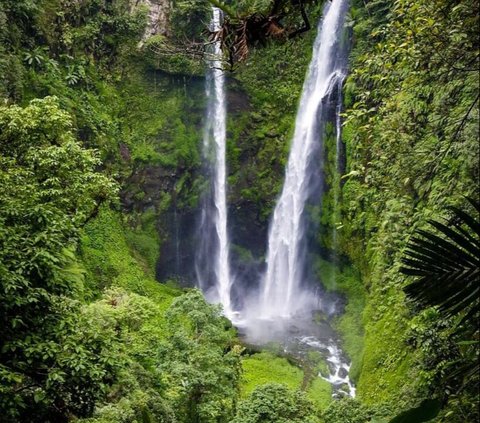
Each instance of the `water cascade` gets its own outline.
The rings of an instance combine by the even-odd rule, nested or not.
[[[327,122],[331,121],[333,112],[336,131],[336,170],[340,171],[341,133],[341,92],[346,73],[347,51],[343,42],[344,26],[349,0],[334,0],[325,4],[323,19],[319,24],[317,37],[314,44],[312,59],[307,72],[295,124],[295,129],[286,170],[284,185],[273,214],[268,238],[267,268],[260,285],[259,298],[249,300],[241,318],[236,322],[251,343],[279,342],[286,353],[302,358],[311,350],[320,352],[327,362],[329,373],[318,375],[332,384],[334,396],[355,396],[355,389],[349,378],[350,365],[338,345],[338,336],[326,321],[314,323],[312,312],[321,309],[328,314],[334,305],[317,293],[307,282],[311,273],[308,268],[308,222],[307,208],[320,199],[323,184],[319,180],[323,171],[323,139]],[[338,201],[338,190],[336,185],[334,201]],[[332,234],[336,245],[336,233]]]
[[[221,59],[221,47],[219,42],[214,42],[210,47],[206,80],[207,113],[205,123],[203,145],[205,158],[207,159],[212,190],[203,203],[200,227],[200,243],[196,261],[197,284],[205,293],[210,302],[220,302],[223,306],[225,315],[232,316],[232,308],[230,296],[232,280],[230,271],[229,248],[227,225],[226,180],[226,118],[225,79]],[[219,31],[223,17],[221,10],[217,8],[212,8],[213,15],[210,25],[211,32]]]
[[[342,89],[345,76],[338,79],[337,88],[337,97],[336,120],[335,124],[336,130],[335,168],[336,173],[339,177],[334,178],[334,186],[330,188],[334,190],[333,207],[333,211],[334,223],[332,237],[333,258],[335,263],[334,284],[336,283],[338,260],[338,230],[337,225],[339,224],[340,212],[339,203],[340,205],[340,200],[341,182],[339,176],[342,172],[341,159],[342,151],[342,134],[341,127],[342,121],[341,117],[342,107]]]
[[[305,225],[304,218],[305,206],[310,194],[311,165],[310,160],[315,150],[321,142],[322,132],[318,130],[326,117],[327,108],[325,102],[344,77],[345,71],[345,61],[342,56],[341,41],[347,9],[347,0],[334,0],[326,4],[323,20],[319,23],[318,34],[314,44],[313,55],[307,74],[296,119],[295,128],[282,192],[275,208],[269,234],[266,273],[261,285],[259,313],[262,318],[271,319],[293,316],[299,310],[305,311],[313,296],[302,287],[302,281],[304,277],[305,253]]]
[[[335,393],[355,397],[356,393],[356,389],[351,382],[349,376],[350,364],[346,363],[338,346],[333,342],[323,343],[313,336],[310,336],[300,339],[300,342],[316,350],[326,350],[326,360],[330,370],[330,374],[323,374],[320,372],[319,376],[326,380],[337,388]]]
[[[226,316],[232,320],[252,343],[279,342],[287,354],[302,357],[310,350],[320,351],[328,364],[330,374],[318,374],[332,384],[334,395],[355,395],[355,389],[348,378],[349,365],[338,345],[338,337],[328,324],[319,325],[313,321],[311,311],[319,308],[319,296],[305,284],[307,245],[307,221],[305,210],[319,186],[319,169],[323,168],[322,158],[316,159],[323,146],[323,135],[326,122],[335,114],[337,158],[340,150],[341,140],[341,123],[339,115],[341,106],[341,88],[346,72],[346,51],[342,47],[342,38],[348,0],[334,0],[325,5],[323,20],[319,23],[318,32],[302,93],[282,192],[276,206],[271,223],[268,242],[267,268],[261,282],[259,299],[246,298],[245,309],[238,313],[233,311],[231,296],[232,280],[229,262],[226,197],[226,116],[224,74],[221,68],[220,45],[213,43],[206,80],[207,112],[204,137],[204,150],[211,189],[202,202],[200,245],[196,263],[198,284],[211,302],[219,302],[223,305]],[[213,8],[212,31],[219,30],[222,17],[219,9]]]

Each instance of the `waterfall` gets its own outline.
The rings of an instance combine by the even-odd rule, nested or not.
[[[229,244],[227,226],[226,179],[226,116],[225,79],[221,59],[221,47],[219,42],[213,42],[208,53],[208,67],[206,77],[207,110],[203,142],[204,156],[208,164],[212,189],[208,198],[204,198],[200,226],[200,243],[196,263],[197,284],[205,293],[207,298],[212,302],[218,302],[222,304],[225,315],[230,316],[232,312],[232,308],[230,294],[232,281],[229,262]],[[212,8],[213,15],[209,29],[213,32],[220,30],[223,18],[221,10],[216,7]]]
[[[259,311],[260,316],[265,318],[288,317],[305,308],[306,302],[311,300],[312,296],[302,289],[302,280],[304,276],[305,254],[305,206],[309,196],[309,185],[312,168],[311,157],[321,140],[322,134],[318,129],[325,120],[327,108],[324,103],[344,76],[344,58],[342,57],[341,40],[347,9],[347,0],[335,0],[326,3],[323,20],[319,23],[318,34],[313,47],[313,54],[304,84],[295,124],[295,129],[288,161],[283,189],[274,211],[269,233],[266,273],[261,284]]]
[[[342,141],[341,121],[342,101],[342,89],[345,76],[341,78],[339,78],[337,85],[337,97],[336,120],[335,124],[336,130],[335,170],[335,178],[333,178],[333,186],[330,188],[334,191],[333,208],[333,225],[332,240],[333,260],[335,264],[333,277],[335,285],[337,281],[337,269],[339,265],[338,258],[338,230],[337,226],[340,215],[340,207],[341,175],[342,169],[341,165]]]

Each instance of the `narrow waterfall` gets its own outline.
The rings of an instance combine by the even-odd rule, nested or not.
[[[333,224],[332,243],[333,255],[335,266],[334,276],[334,282],[336,285],[337,279],[337,269],[339,265],[338,260],[338,227],[340,215],[340,206],[341,179],[342,165],[341,167],[342,156],[342,132],[341,127],[342,121],[341,117],[342,107],[342,89],[345,76],[338,79],[337,86],[337,96],[336,119],[335,125],[336,129],[335,162],[335,170],[336,174],[333,183],[334,185],[330,188],[334,191],[333,208]]]
[[[322,133],[318,129],[326,118],[326,107],[324,102],[330,95],[340,79],[344,78],[344,62],[340,47],[345,19],[348,7],[347,0],[335,0],[326,3],[323,20],[319,23],[318,34],[313,47],[313,56],[307,74],[296,119],[295,129],[282,192],[275,208],[269,234],[266,273],[261,285],[259,313],[262,318],[288,317],[294,315],[298,310],[303,309],[312,296],[302,290],[302,282],[304,274],[305,255],[304,212],[306,202],[309,196],[309,184],[311,168],[310,158],[317,144],[322,142]]]
[[[206,83],[207,111],[204,132],[203,146],[212,188],[203,203],[200,227],[200,244],[196,262],[197,284],[205,293],[209,301],[221,303],[227,316],[232,315],[232,310],[230,294],[232,281],[230,272],[229,257],[229,246],[227,226],[226,179],[226,117],[225,78],[222,70],[221,47],[219,42],[213,42],[208,53]],[[221,10],[217,8],[212,8],[213,16],[209,27],[213,33],[220,29],[223,18]]]

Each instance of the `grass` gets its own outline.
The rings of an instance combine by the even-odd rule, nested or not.
[[[255,387],[268,383],[282,383],[292,389],[300,389],[303,381],[303,371],[297,367],[289,363],[286,358],[279,357],[269,352],[262,352],[245,357],[242,361],[243,373],[241,388],[241,396],[245,397],[251,394]]]
[[[305,375],[303,370],[289,362],[286,358],[277,356],[270,352],[262,352],[247,356],[242,359],[243,376],[241,382],[241,397],[244,398],[250,395],[253,390],[258,386],[270,383],[278,383],[286,385],[289,389],[301,389],[305,381]],[[307,395],[314,404],[319,410],[326,408],[332,400],[332,387],[328,382],[318,377],[313,377],[308,382],[305,390]]]
[[[332,400],[332,387],[330,383],[316,376],[312,381],[307,391],[307,395],[314,404],[317,409],[321,410],[325,409]]]

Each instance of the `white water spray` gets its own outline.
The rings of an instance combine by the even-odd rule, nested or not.
[[[305,308],[313,296],[302,288],[303,271],[305,258],[304,210],[309,194],[309,183],[311,164],[309,160],[322,134],[318,131],[319,123],[325,120],[326,109],[322,103],[331,93],[340,79],[344,78],[344,64],[338,54],[347,8],[347,0],[334,0],[325,7],[324,17],[319,25],[317,37],[314,44],[313,55],[304,85],[295,125],[295,129],[282,192],[276,206],[270,228],[267,261],[267,271],[261,286],[259,312],[262,318],[288,317]]]
[[[212,302],[218,302],[222,304],[226,317],[233,314],[230,295],[232,280],[230,272],[229,245],[227,226],[226,181],[226,119],[225,78],[222,69],[220,41],[212,43],[208,64],[208,68],[206,77],[207,115],[204,134],[204,153],[207,158],[213,151],[211,180],[213,187],[213,201],[214,207],[205,206],[202,212],[202,226],[210,227],[214,233],[203,234],[203,236],[216,238],[213,243],[203,243],[204,249],[201,253],[208,261],[213,260],[213,274],[207,276],[197,263],[197,280],[199,287],[204,290],[208,299]],[[212,8],[213,15],[210,27],[212,33],[220,29],[223,18],[221,10],[217,8]],[[215,280],[204,280],[211,277]]]

